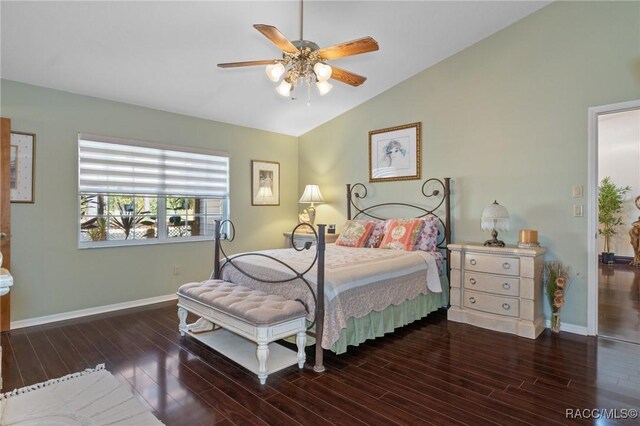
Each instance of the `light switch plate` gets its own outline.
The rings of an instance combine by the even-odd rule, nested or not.
[[[573,189],[572,193],[574,198],[582,198],[583,196],[583,186],[581,185],[573,185]]]
[[[576,217],[583,217],[583,205],[581,204],[577,204],[573,206],[573,216]]]

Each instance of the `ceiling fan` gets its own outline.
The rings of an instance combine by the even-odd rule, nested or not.
[[[223,63],[218,64],[218,67],[225,68],[266,65],[266,72],[269,79],[276,82],[283,78],[276,90],[279,94],[295,99],[295,86],[307,85],[310,98],[310,87],[315,82],[320,94],[323,95],[329,92],[333,86],[326,80],[330,78],[347,84],[356,87],[365,82],[365,77],[337,67],[326,65],[327,61],[379,50],[378,43],[371,37],[366,37],[321,49],[317,44],[303,38],[303,1],[300,0],[300,40],[290,41],[274,26],[262,24],[252,25],[282,51],[282,59],[278,59]]]

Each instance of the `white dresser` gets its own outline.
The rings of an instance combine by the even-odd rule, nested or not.
[[[448,320],[462,322],[481,327],[534,339],[544,330],[542,271],[545,249],[541,247],[529,248],[519,248],[515,246],[499,247],[486,247],[479,244],[448,244],[451,254],[451,306],[448,312]]]

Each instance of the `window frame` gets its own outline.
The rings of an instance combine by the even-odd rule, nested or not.
[[[210,235],[196,235],[169,237],[167,219],[173,209],[167,207],[167,198],[182,197],[177,195],[155,194],[112,194],[106,193],[101,195],[109,196],[149,197],[157,199],[156,238],[145,238],[114,240],[83,240],[82,217],[83,219],[81,204],[83,195],[97,194],[93,192],[79,192],[79,179],[80,161],[78,148],[77,161],[78,166],[77,183],[77,202],[76,206],[77,218],[77,240],[79,249],[87,249],[111,247],[144,246],[162,244],[167,244],[206,241],[214,241],[214,233]],[[220,220],[230,219],[230,192],[229,188],[230,174],[230,156],[225,152],[180,146],[117,138],[82,134],[78,134],[78,145],[81,139],[88,137],[92,139],[104,142],[135,146],[148,147],[217,156],[227,158],[227,197],[221,197],[188,195],[183,198],[207,200],[222,200],[222,212]],[[202,218],[211,214],[201,216]]]

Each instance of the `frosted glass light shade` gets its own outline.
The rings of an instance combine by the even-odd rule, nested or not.
[[[328,80],[331,76],[332,72],[332,70],[331,66],[319,62],[314,65],[314,70],[318,82],[324,82]]]
[[[284,80],[279,84],[281,85],[277,86],[276,91],[281,95],[287,97],[290,95],[292,84]]]
[[[312,205],[315,203],[323,203],[324,200],[320,191],[318,185],[306,185],[304,192],[302,196],[299,201],[299,203],[311,203]]]
[[[277,82],[283,74],[285,72],[285,68],[283,64],[281,63],[277,63],[275,64],[267,65],[266,70],[267,77],[272,81]]]
[[[329,83],[326,81],[322,81],[324,82],[317,82],[316,84],[319,92],[321,96],[326,94],[331,90],[333,86]]]
[[[509,214],[506,208],[495,201],[485,208],[482,213],[481,222],[481,229],[485,231],[490,230],[505,231],[509,231]]]

